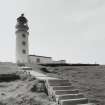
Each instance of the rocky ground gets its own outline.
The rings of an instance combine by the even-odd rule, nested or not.
[[[105,105],[105,66],[87,66],[75,67],[71,66],[73,67],[58,67],[54,68],[57,72],[58,75],[62,78],[62,77],[66,79],[69,79],[75,87],[77,87],[82,92],[91,100],[89,101],[96,103],[96,105]]]
[[[96,103],[96,105],[105,105],[105,66],[80,66],[82,67],[76,66],[77,67],[71,66],[62,67],[64,66],[60,67],[47,67],[47,69],[40,69],[46,74],[55,77],[61,77],[59,78],[69,79],[76,88],[80,89],[80,91],[84,93],[90,100],[92,102]],[[15,81],[4,82],[0,82],[0,105],[52,105],[55,103],[51,103],[48,98],[47,94],[45,92],[41,92],[37,91],[36,87],[38,82],[39,81],[34,78],[29,76],[22,72],[16,72],[15,70],[15,72],[20,78],[15,80]]]
[[[4,82],[0,82],[0,105],[49,105],[50,102],[49,101],[47,94],[45,92],[41,92],[36,89],[37,83],[38,85],[38,80],[37,80],[34,78],[29,76],[24,73],[20,72],[19,72],[16,74],[20,76],[20,79],[18,79],[14,81]]]

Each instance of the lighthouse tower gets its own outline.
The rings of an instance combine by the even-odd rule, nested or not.
[[[27,64],[28,62],[29,48],[28,44],[28,40],[29,32],[28,33],[29,28],[27,24],[28,20],[24,17],[24,14],[20,14],[22,15],[18,18],[17,17],[16,31],[16,60],[17,64]]]

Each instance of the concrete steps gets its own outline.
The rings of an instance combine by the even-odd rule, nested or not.
[[[80,92],[81,91],[77,88],[71,85],[73,84],[68,81],[70,80],[66,80],[57,78],[49,77],[42,73],[36,71],[30,70],[26,70],[26,72],[38,79],[45,82],[42,83],[45,83],[46,89],[48,93],[49,98],[51,101],[55,101],[56,103],[56,105],[94,105],[94,104],[89,102],[89,101],[82,92],[81,94]]]
[[[80,92],[81,91],[73,86],[72,85],[69,81],[70,80],[56,79],[48,79],[47,81],[46,79],[45,85],[46,83],[46,87],[48,91],[48,93],[50,100],[54,101],[59,105],[94,105],[91,103],[89,103],[89,101],[82,92],[81,94]]]

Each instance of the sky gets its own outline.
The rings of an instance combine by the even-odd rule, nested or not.
[[[30,29],[29,32],[30,32],[29,39],[29,53],[38,55],[47,56],[53,57],[54,60],[59,60],[64,59],[68,61],[66,62],[73,63],[96,63],[105,64],[105,0],[1,0],[0,7],[0,57],[0,61],[10,61],[15,62],[16,37],[15,32],[16,18],[20,16],[23,12],[28,20],[28,24]]]

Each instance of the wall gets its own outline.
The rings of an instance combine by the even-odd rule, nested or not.
[[[24,31],[17,31],[16,34],[16,59],[17,63],[28,63],[28,57],[27,59],[29,51],[28,46],[28,37],[29,33]],[[24,41],[26,42],[26,45],[22,45],[23,40]],[[24,33],[26,36],[24,39],[22,36]],[[23,50],[27,51],[26,52],[24,55],[22,51]]]
[[[63,64],[66,63],[66,60],[61,60],[57,61],[53,61],[53,63],[57,64],[55,63],[59,64]]]
[[[29,56],[29,62],[32,63],[52,63],[52,58],[48,57],[44,57],[36,56]]]

